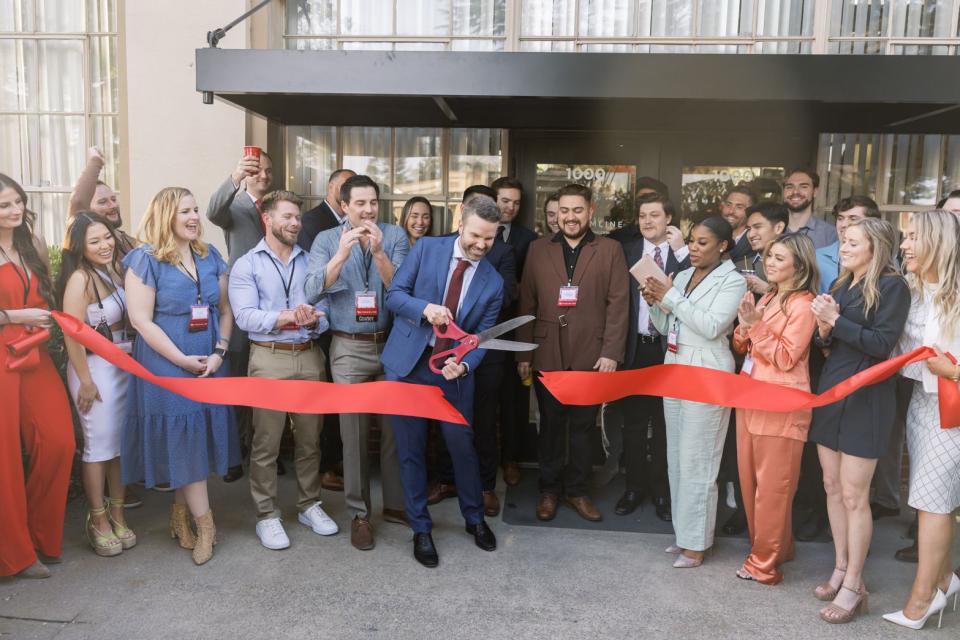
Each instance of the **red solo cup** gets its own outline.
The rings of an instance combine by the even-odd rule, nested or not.
[[[256,146],[243,146],[243,156],[253,156],[259,161],[261,154],[261,149]]]

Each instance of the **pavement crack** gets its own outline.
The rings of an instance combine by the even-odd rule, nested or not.
[[[72,619],[66,620],[49,619],[29,617],[13,616],[0,614],[0,620],[6,620],[28,622],[33,622],[55,624],[87,624],[87,622],[79,620],[76,617]]]

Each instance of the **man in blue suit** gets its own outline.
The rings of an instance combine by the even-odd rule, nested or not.
[[[500,214],[495,204],[487,198],[474,198],[463,207],[458,236],[436,238],[428,237],[419,239],[395,275],[386,296],[386,306],[396,317],[381,358],[387,379],[439,386],[446,399],[471,423],[473,413],[474,375],[484,355],[484,350],[473,350],[458,364],[450,357],[439,375],[429,369],[429,356],[452,346],[438,343],[432,326],[448,324],[452,320],[467,333],[478,333],[495,325],[503,300],[503,279],[484,258],[494,243]],[[432,522],[427,507],[426,418],[391,416],[400,465],[407,517],[414,534],[414,556],[423,566],[434,567],[440,562],[431,534]],[[466,529],[481,549],[492,552],[496,547],[495,536],[483,519],[482,484],[470,426],[443,422],[440,428],[453,462],[461,511],[466,522]]]

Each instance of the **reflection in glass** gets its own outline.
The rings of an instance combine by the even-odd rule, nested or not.
[[[944,166],[942,171],[940,195],[941,198],[945,197],[950,191],[960,189],[960,136],[952,135],[950,136],[945,136],[944,144],[946,145],[944,156]]]
[[[390,165],[391,129],[384,127],[345,127],[341,129],[343,141],[343,156],[342,167],[350,169],[358,173],[367,175],[380,185],[381,191],[390,192]]]
[[[291,35],[335,35],[337,30],[336,19],[337,0],[287,0],[287,33]],[[303,47],[297,49],[317,47]]]
[[[501,131],[497,129],[451,129],[450,137],[448,189],[450,197],[459,198],[467,187],[476,184],[490,185],[502,173],[501,142]]]
[[[830,36],[882,38],[886,35],[886,28],[890,10],[888,0],[833,0],[831,9]],[[883,53],[881,41],[833,41],[830,45],[830,53],[851,54],[876,54]]]
[[[442,159],[441,154],[441,130],[437,128],[397,128],[395,132],[396,139],[395,148],[395,171],[393,185],[393,192],[398,194],[419,195],[439,194],[441,190]]]
[[[634,36],[636,23],[636,0],[615,0],[611,3],[607,0],[580,0],[579,35],[587,37],[591,36],[624,37]]]
[[[899,204],[935,205],[941,162],[940,149],[941,135],[888,135],[884,141],[886,157],[891,159],[887,170],[888,191],[886,195],[886,203]]]
[[[536,168],[535,207],[538,221],[536,225],[538,234],[543,236],[545,223],[539,220],[547,197],[566,184],[575,183],[587,186],[592,190],[596,212],[591,221],[591,227],[597,234],[605,234],[632,221],[634,216],[634,191],[636,179],[636,167],[632,165],[586,165],[537,163]]]
[[[396,0],[396,34],[401,35],[449,35],[451,18],[450,13],[449,0]]]
[[[452,0],[453,17],[452,26],[454,35],[476,35],[503,36],[505,31],[506,0]]]
[[[91,100],[90,111],[94,113],[105,112],[111,113],[119,111],[119,87],[117,63],[117,37],[113,36],[105,37],[91,37],[89,41],[89,75],[88,79]]]
[[[83,43],[77,40],[37,40],[39,83],[39,110],[44,111],[57,111],[80,112],[84,111],[84,94]]]
[[[351,35],[388,35],[393,33],[393,0],[339,0],[342,13],[341,18],[341,33]]]
[[[574,36],[576,0],[522,0],[521,36]]]
[[[319,126],[287,126],[287,165],[289,173],[287,188],[301,195],[324,197],[329,176],[336,168],[337,149],[336,142],[336,128]]]
[[[119,189],[119,147],[118,116],[97,116],[91,118],[91,134],[88,146],[95,145],[101,149],[105,157],[105,165],[100,177],[105,182],[115,188]]]
[[[686,236],[693,224],[713,215],[719,215],[719,207],[721,200],[729,188],[740,185],[748,185],[761,201],[780,201],[784,167],[756,166],[752,167],[738,166],[691,166],[682,168],[680,207],[681,213],[680,229]]]
[[[641,0],[639,7],[639,20],[640,30],[638,35],[645,36],[687,36],[692,35],[693,27],[694,0]]]
[[[715,0],[699,0],[699,20],[698,35],[708,37],[732,37],[753,35],[753,14],[754,0],[735,0],[728,2],[719,2]]]
[[[819,146],[819,163],[821,175],[821,183],[818,206],[819,210],[829,210],[839,199],[853,195],[866,195],[876,200],[876,181],[879,168],[880,147],[882,136],[878,134],[821,134]]]

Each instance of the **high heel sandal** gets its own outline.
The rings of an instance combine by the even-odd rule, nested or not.
[[[103,557],[112,557],[120,554],[123,550],[121,542],[114,533],[112,529],[109,529],[109,533],[105,534],[99,531],[93,523],[92,517],[107,515],[107,509],[104,505],[100,507],[88,510],[85,522],[85,533],[89,543],[96,554]]]
[[[840,581],[841,585],[846,572],[846,568],[839,568],[835,567],[834,571],[829,580],[818,585],[814,590],[814,596],[818,601],[830,602],[836,597],[840,587],[834,587],[831,583],[834,574],[840,573]]]
[[[135,546],[137,542],[137,538],[133,531],[124,524],[119,523],[113,516],[109,509],[106,514],[116,538],[120,541],[123,550],[128,550]],[[109,498],[109,507],[124,509],[124,499],[119,499]]]
[[[172,539],[178,539],[180,546],[185,549],[191,550],[195,548],[196,540],[194,533],[190,526],[187,507],[183,504],[173,503],[171,510],[170,524],[169,526],[170,534]]]
[[[898,625],[915,630],[921,630],[925,625],[927,620],[935,614],[939,613],[937,628],[941,628],[943,613],[947,605],[947,599],[943,592],[936,588],[934,596],[926,611],[920,619],[914,620],[906,617],[903,610],[883,615],[883,619]]]
[[[864,586],[857,590],[852,589],[843,584],[838,591],[846,590],[856,594],[858,598],[851,609],[845,609],[832,602],[820,610],[820,618],[826,622],[833,624],[842,624],[849,623],[856,615],[868,613],[868,592]]]
[[[957,612],[958,601],[958,597],[960,597],[960,577],[955,573],[951,572],[951,580],[945,593],[945,598],[948,602],[951,596],[953,596],[953,603],[952,610]]]

